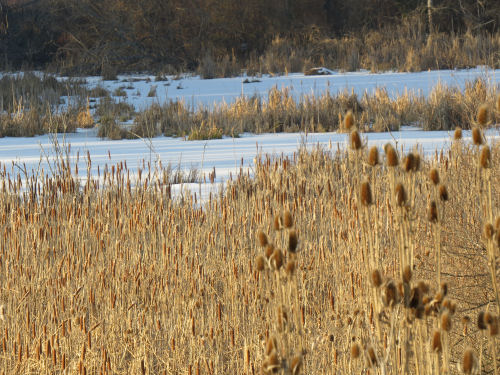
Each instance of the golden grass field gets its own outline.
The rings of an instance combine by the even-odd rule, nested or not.
[[[499,307],[497,280],[500,233],[500,146],[483,139],[482,129],[488,125],[487,114],[500,108],[483,108],[478,114],[473,134],[475,143],[457,137],[450,150],[428,158],[418,157],[418,150],[404,155],[393,145],[367,150],[353,123],[344,122],[350,133],[351,148],[335,152],[326,149],[300,150],[290,158],[257,157],[253,177],[243,174],[201,206],[193,198],[173,199],[164,177],[143,171],[135,185],[129,182],[124,164],[109,166],[102,179],[80,183],[74,168],[61,157],[57,175],[24,180],[2,172],[0,186],[0,370],[6,374],[366,374],[459,374],[498,373],[496,361]]]

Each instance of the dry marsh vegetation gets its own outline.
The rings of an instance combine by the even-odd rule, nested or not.
[[[357,122],[349,120],[349,150],[302,149],[290,157],[257,156],[252,177],[243,173],[201,205],[192,194],[173,199],[166,169],[143,165],[134,184],[125,163],[107,166],[97,178],[78,179],[87,175],[62,156],[54,166],[55,175],[24,180],[3,165],[0,184],[0,284],[0,363],[4,373],[203,374],[346,374],[366,372],[382,374],[498,373],[496,360],[499,311],[498,262],[500,240],[499,183],[500,146],[485,139],[483,132],[492,109],[482,106],[474,122],[473,143],[462,139],[458,129],[451,149],[428,158],[420,157],[417,149],[405,154],[394,145],[366,150]]]

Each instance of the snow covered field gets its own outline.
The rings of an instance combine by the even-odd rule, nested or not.
[[[296,133],[252,135],[243,135],[239,138],[228,138],[206,141],[188,141],[178,138],[158,137],[151,140],[129,140],[111,141],[98,138],[96,129],[79,129],[75,134],[58,135],[59,144],[71,144],[71,155],[75,163],[77,153],[81,154],[78,167],[83,178],[86,174],[86,155],[89,151],[92,161],[92,174],[97,173],[97,168],[125,161],[132,176],[147,162],[154,163],[161,160],[163,166],[171,163],[173,167],[185,170],[195,168],[207,176],[215,169],[217,184],[226,181],[240,171],[240,167],[250,172],[254,158],[259,154],[292,155],[302,143],[309,147],[320,144],[333,150],[347,146],[347,135],[335,133],[300,134]],[[209,105],[222,100],[229,101],[240,95],[242,87],[245,95],[259,94],[266,96],[268,89],[276,85],[290,87],[295,95],[332,90],[352,89],[359,93],[379,87],[386,87],[389,93],[394,95],[405,90],[416,90],[425,95],[438,81],[463,88],[465,82],[481,76],[491,84],[498,85],[500,81],[500,71],[476,69],[460,71],[438,71],[418,73],[390,73],[380,74],[358,73],[335,74],[328,76],[307,76],[295,74],[284,77],[260,77],[261,82],[242,84],[243,78],[201,80],[195,77],[174,81],[145,82],[143,77],[120,77],[119,81],[102,81],[98,78],[86,78],[90,87],[101,85],[112,91],[119,86],[128,85],[126,100],[139,108],[169,99],[176,100],[183,99],[188,103]],[[0,161],[13,176],[25,169],[30,175],[42,169],[46,173],[50,172],[49,162],[55,155],[51,134],[30,138],[0,138]],[[408,150],[418,145],[425,155],[429,155],[449,146],[452,135],[444,131],[427,132],[405,127],[402,131],[390,133],[363,133],[368,146],[377,145],[381,147],[388,142],[397,142],[398,147]],[[203,195],[219,186],[207,183],[202,186]],[[146,97],[152,85],[157,85],[157,96],[152,98]],[[491,130],[488,134],[490,140],[500,138],[499,130]],[[199,192],[200,184],[189,184],[188,188]],[[464,138],[470,137],[469,132],[464,132]],[[177,89],[175,85],[181,85],[182,89]],[[178,185],[177,190],[184,188]]]

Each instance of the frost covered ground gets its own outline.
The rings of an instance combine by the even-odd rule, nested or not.
[[[333,151],[347,146],[347,135],[335,133],[302,134],[298,133],[252,135],[246,134],[240,137],[206,141],[186,141],[180,138],[158,137],[151,140],[129,140],[111,141],[98,138],[96,129],[79,129],[76,133],[56,136],[60,145],[71,145],[71,157],[75,164],[78,152],[80,156],[78,166],[84,179],[87,169],[85,157],[88,151],[92,160],[92,173],[96,174],[99,168],[125,161],[132,176],[149,162],[153,165],[160,160],[164,166],[169,163],[176,169],[188,170],[194,168],[206,176],[215,170],[215,183],[190,184],[174,187],[177,192],[185,188],[202,194],[202,198],[240,171],[251,174],[254,157],[265,154],[292,155],[302,144],[310,148],[318,144]],[[417,91],[425,95],[439,82],[463,88],[465,82],[482,76],[491,84],[498,85],[500,81],[500,70],[473,69],[460,71],[436,71],[417,73],[395,73],[373,74],[363,72],[342,74],[338,73],[327,76],[306,76],[297,74],[281,77],[260,77],[258,82],[243,84],[244,78],[201,80],[195,77],[155,82],[152,76],[148,83],[145,76],[120,76],[118,81],[103,81],[95,77],[87,78],[87,83],[91,88],[100,85],[112,91],[121,86],[126,86],[127,97],[120,97],[139,109],[156,102],[168,100],[183,100],[194,105],[224,101],[229,102],[239,95],[265,95],[272,86],[290,87],[294,96],[327,90],[353,90],[361,95],[366,90],[373,90],[377,87],[386,87],[391,96],[409,90]],[[55,157],[53,134],[29,138],[0,138],[0,163],[13,175],[26,171],[31,174],[43,171],[50,174],[50,161]],[[388,142],[397,142],[398,147],[408,150],[418,146],[424,154],[430,155],[450,145],[451,134],[442,131],[426,132],[413,128],[403,128],[400,132],[386,133],[364,133],[363,137],[369,146],[376,145],[381,147]],[[488,134],[490,140],[500,138],[499,130],[492,129]],[[152,85],[156,85],[157,96],[147,97]],[[471,134],[464,132],[465,142]]]

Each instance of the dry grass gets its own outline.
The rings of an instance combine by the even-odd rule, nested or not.
[[[336,152],[329,150],[299,151],[290,158],[257,157],[253,177],[241,175],[200,207],[193,196],[171,199],[170,180],[165,168],[140,170],[135,188],[123,163],[106,167],[99,179],[78,180],[85,172],[75,170],[63,156],[53,167],[56,176],[23,179],[5,168],[0,177],[0,283],[0,364],[5,373],[101,373],[254,374],[263,372],[349,374],[371,367],[370,374],[438,373],[443,366],[449,373],[459,373],[458,364],[476,375],[479,361],[485,371],[493,371],[492,351],[496,348],[494,329],[498,314],[498,296],[495,292],[499,234],[498,213],[500,146],[491,144],[489,157],[479,148],[458,139],[450,151],[425,160],[386,147],[390,167],[363,148]],[[480,323],[489,330],[479,331],[475,323],[479,312],[486,312]],[[482,234],[487,222],[493,226]]]

